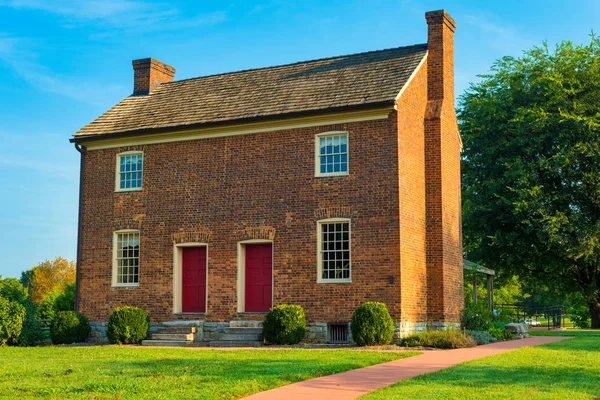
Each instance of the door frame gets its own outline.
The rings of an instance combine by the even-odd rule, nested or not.
[[[208,292],[209,252],[209,247],[207,243],[195,242],[189,242],[185,243],[180,243],[174,244],[173,249],[173,314],[208,314]],[[187,247],[206,247],[206,271],[205,312],[200,312],[186,313],[182,312],[182,263],[183,249]]]
[[[238,266],[237,277],[237,313],[245,313],[245,285],[246,287],[245,274],[246,269],[245,260],[245,246],[248,244],[270,244],[272,252],[271,275],[272,292],[271,305],[273,307],[274,285],[274,241],[265,239],[253,239],[237,242],[238,258],[237,262]],[[250,313],[256,313],[255,311]]]

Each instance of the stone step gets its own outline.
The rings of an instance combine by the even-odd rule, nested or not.
[[[185,334],[196,333],[196,327],[191,326],[187,326],[177,327],[173,326],[175,327],[161,327],[157,329],[157,333],[163,334]]]
[[[243,341],[221,340],[215,340],[209,342],[209,347],[259,347],[263,346],[263,341]]]
[[[160,347],[165,346],[182,347],[186,347],[190,346],[195,342],[191,341],[182,341],[162,340],[143,340],[142,342],[142,346],[151,346]]]
[[[157,340],[180,341],[193,341],[194,339],[194,334],[192,333],[184,334],[186,333],[157,333],[151,335],[152,340]]]
[[[248,320],[249,321],[241,320],[233,320],[235,321],[230,321],[230,327],[234,328],[239,327],[253,328],[257,328],[262,327],[263,320],[252,321]]]
[[[223,329],[225,333],[240,334],[262,334],[262,327],[257,328],[253,327],[227,327]]]
[[[252,333],[219,333],[219,340],[226,341],[262,341],[262,334]]]

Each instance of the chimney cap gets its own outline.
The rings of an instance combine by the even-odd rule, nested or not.
[[[425,15],[428,24],[445,22],[444,23],[454,32],[456,28],[456,23],[454,19],[449,15],[449,13],[442,9],[443,10],[438,10],[426,12]]]
[[[160,70],[162,72],[174,76],[176,71],[173,67],[158,60],[150,57],[140,59],[132,60],[132,65],[134,69],[149,68]]]

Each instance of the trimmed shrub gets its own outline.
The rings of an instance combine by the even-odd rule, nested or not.
[[[448,349],[475,347],[477,344],[476,340],[472,337],[458,330],[433,330],[431,331],[425,331],[416,333],[403,338],[402,345],[409,347],[430,347]]]
[[[498,340],[488,332],[482,331],[477,331],[465,330],[465,332],[464,333],[472,337],[476,341],[478,345],[485,345],[490,343],[494,343]]]
[[[268,342],[278,344],[297,344],[304,338],[306,331],[306,322],[304,310],[301,306],[290,304],[282,304],[271,308],[269,312],[265,317],[263,323],[263,336]]]
[[[51,339],[54,344],[67,344],[81,342],[87,338],[91,330],[89,323],[86,317],[79,313],[74,311],[61,311],[56,313],[50,327],[50,335]]]
[[[7,344],[15,344],[22,331],[23,322],[25,317],[25,310],[23,306],[17,302],[8,300],[0,295],[0,347],[1,347]]]
[[[146,311],[138,307],[124,306],[115,309],[110,315],[109,320],[107,334],[109,341],[114,344],[135,344],[140,342],[147,336],[150,325],[150,320]]]
[[[394,324],[385,304],[377,302],[367,302],[358,307],[352,317],[351,324],[352,338],[359,346],[385,345],[391,343],[395,329]]]
[[[482,303],[476,304],[470,304],[466,305],[461,314],[461,318],[462,328],[466,330],[479,331],[486,331],[490,328],[490,323],[492,320],[492,314],[487,310],[486,305]]]
[[[493,326],[488,329],[488,332],[497,340],[501,341],[508,340],[512,340],[513,338],[513,334],[509,331],[505,329],[502,327],[497,327]]]

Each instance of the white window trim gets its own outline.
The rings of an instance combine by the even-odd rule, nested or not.
[[[237,278],[237,313],[245,313],[245,285],[246,287],[245,274],[245,244],[271,244],[272,254],[272,294],[271,305],[274,306],[274,254],[274,241],[266,239],[251,239],[238,242],[237,244],[238,252],[237,267],[238,265]],[[249,312],[254,314],[256,312]]]
[[[127,151],[116,154],[116,158],[115,179],[115,192],[128,192],[141,191],[143,187],[144,175],[144,167],[145,159],[143,151]],[[137,155],[142,154],[142,187],[138,188],[120,188],[120,159],[122,156]]]
[[[352,283],[352,238],[351,219],[347,218],[331,218],[317,221],[317,283],[321,283],[325,284],[330,283]],[[349,224],[349,261],[350,263],[349,278],[345,279],[322,279],[322,255],[321,251],[322,245],[322,225],[329,223],[343,223],[346,222]]]
[[[208,295],[209,289],[208,285],[209,273],[209,266],[208,262],[209,258],[209,247],[207,243],[197,242],[188,242],[186,243],[178,243],[173,246],[174,253],[173,270],[173,314],[199,314],[206,315],[208,312]],[[187,247],[206,247],[206,287],[205,312],[200,312],[184,313],[182,310],[182,262],[183,248]]]
[[[112,287],[139,287],[140,283],[139,283],[141,276],[140,272],[141,270],[141,235],[139,230],[131,229],[125,229],[113,232],[113,244],[112,277]],[[138,283],[118,283],[118,277],[117,246],[117,238],[118,234],[123,234],[126,233],[138,233],[140,240],[140,249],[139,254],[140,262],[138,268]]]
[[[350,163],[350,144],[349,135],[348,131],[328,131],[315,135],[315,151],[314,155],[315,163],[315,177],[345,176],[349,175]],[[336,136],[345,134],[347,138],[347,171],[343,172],[320,173],[320,155],[319,151],[320,149],[319,144],[320,138],[330,136]]]

